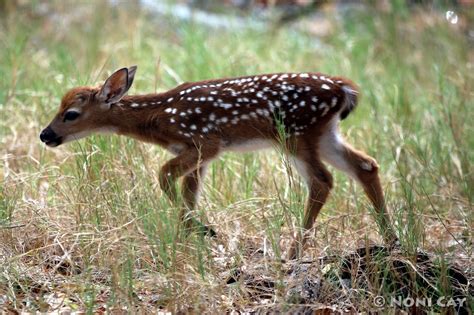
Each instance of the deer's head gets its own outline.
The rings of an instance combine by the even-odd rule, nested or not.
[[[98,131],[108,128],[107,123],[107,112],[110,108],[112,104],[119,102],[131,87],[137,67],[133,66],[129,68],[123,68],[113,73],[105,82],[101,87],[77,87],[70,90],[63,96],[58,112],[50,124],[40,133],[40,140],[50,147],[55,147],[61,144],[85,137],[96,131]]]

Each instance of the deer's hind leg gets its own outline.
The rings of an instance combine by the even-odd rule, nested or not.
[[[303,226],[304,230],[304,234],[302,238],[298,237],[291,247],[288,255],[289,259],[294,259],[300,256],[302,248],[303,248],[308,236],[306,232],[311,229],[322,207],[325,203],[333,184],[333,180],[331,175],[321,161],[317,153],[317,145],[312,141],[305,141],[299,138],[296,149],[292,154],[296,167],[301,176],[305,179],[309,191],[305,209]]]
[[[375,218],[381,233],[387,245],[392,246],[398,243],[398,240],[391,224],[389,216],[386,210],[384,196],[378,173],[378,165],[374,158],[369,156],[363,152],[355,149],[344,141],[339,134],[337,125],[333,124],[331,128],[322,135],[319,143],[321,158],[336,168],[344,172],[358,181],[362,186],[377,213]]]

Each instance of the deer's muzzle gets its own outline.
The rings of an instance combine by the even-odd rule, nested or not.
[[[40,140],[48,146],[52,147],[56,147],[62,143],[62,137],[58,136],[50,126],[49,126],[43,130],[40,135]]]

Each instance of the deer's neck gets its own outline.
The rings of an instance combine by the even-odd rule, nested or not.
[[[160,94],[134,95],[124,97],[120,102],[116,103],[111,106],[110,113],[107,118],[107,125],[119,134],[129,136],[144,141],[165,144],[163,139],[160,139],[159,123],[163,110],[163,104],[169,102],[172,94],[168,92]]]

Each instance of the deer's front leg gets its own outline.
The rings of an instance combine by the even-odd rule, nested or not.
[[[204,179],[206,173],[207,167],[207,162],[206,164],[202,164],[196,169],[188,174],[184,176],[183,183],[183,198],[186,205],[189,209],[194,209],[198,201],[202,183]]]
[[[184,176],[183,183],[183,199],[188,211],[194,210],[198,201],[201,188],[205,175],[207,168],[207,162],[206,164],[202,164],[195,170]],[[206,234],[210,236],[216,236],[216,232],[210,227],[205,225],[199,221],[193,218],[189,218],[194,224],[196,226]]]
[[[183,184],[183,198],[186,205],[181,205],[180,216],[181,220],[189,227],[194,220],[188,215],[189,210],[193,208],[197,200],[197,194],[199,190],[200,173],[203,171],[202,167],[215,157],[218,153],[218,148],[193,148],[182,152],[181,154],[169,161],[161,168],[159,179],[161,188],[172,202],[179,205],[177,186],[176,185],[178,178],[185,176]],[[209,235],[213,232],[209,230]]]

